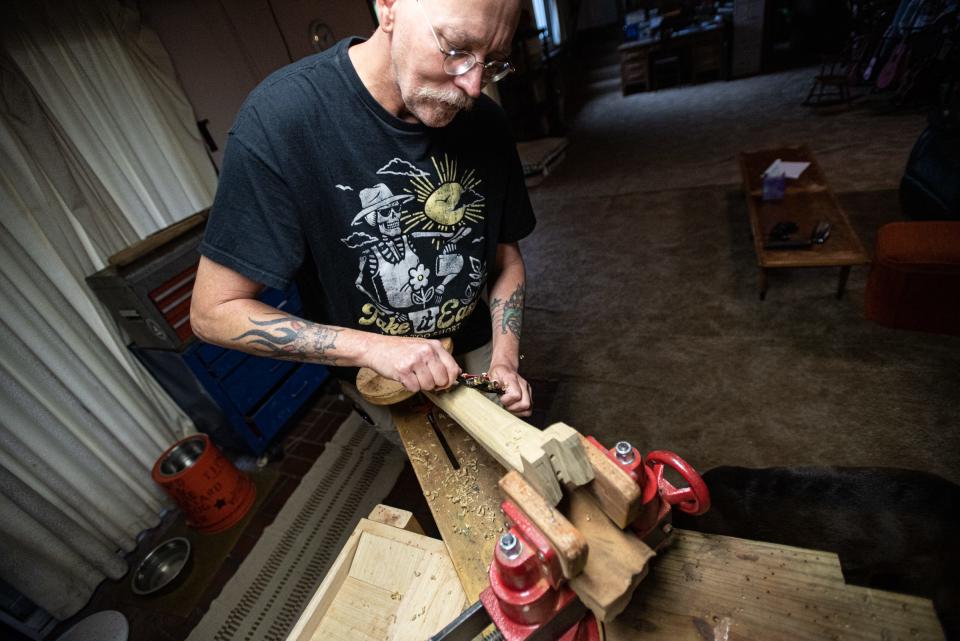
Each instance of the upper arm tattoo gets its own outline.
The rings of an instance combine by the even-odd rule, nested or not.
[[[336,340],[342,330],[308,321],[292,316],[285,316],[275,319],[260,321],[248,317],[249,322],[261,329],[251,329],[231,340],[243,342],[257,351],[276,358],[301,361],[309,360],[326,364],[336,364],[338,358],[329,351],[336,349]]]

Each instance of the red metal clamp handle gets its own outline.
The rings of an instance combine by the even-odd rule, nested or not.
[[[699,473],[683,459],[673,452],[667,451],[653,451],[645,456],[646,464],[651,467],[656,477],[661,497],[671,505],[676,505],[681,511],[694,515],[699,515],[708,511],[710,507],[710,497],[708,488]],[[663,465],[668,465],[679,473],[687,483],[688,487],[676,488],[663,476]]]

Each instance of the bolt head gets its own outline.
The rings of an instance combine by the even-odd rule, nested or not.
[[[500,549],[507,558],[512,559],[520,555],[522,548],[520,540],[511,532],[507,532],[500,537],[498,545]]]
[[[500,536],[499,544],[502,550],[506,551],[510,551],[515,548],[518,541],[516,537],[512,533],[508,532]]]
[[[623,463],[628,464],[634,461],[633,447],[631,443],[621,440],[615,444],[615,453],[618,459]]]

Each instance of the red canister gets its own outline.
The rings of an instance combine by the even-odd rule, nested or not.
[[[181,440],[168,449],[156,462],[152,471],[152,477],[174,500],[186,516],[187,525],[203,533],[216,533],[232,527],[244,517],[252,505],[256,496],[256,487],[249,477],[234,466],[212,442],[206,434],[198,434]]]

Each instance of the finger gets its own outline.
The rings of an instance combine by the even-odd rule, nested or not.
[[[427,365],[433,379],[435,385],[434,389],[444,389],[450,386],[450,377],[449,373],[439,358],[434,358],[429,361]]]
[[[462,370],[460,366],[452,355],[445,350],[439,342],[437,343],[438,353],[438,361],[445,370],[447,383],[444,387],[448,387],[456,382]]]
[[[513,401],[517,396],[517,391],[515,383],[511,384],[513,377],[509,372],[501,374],[499,369],[492,369],[486,373],[491,382],[497,383],[503,392],[499,396],[500,403],[505,406],[508,403]]]
[[[429,391],[435,389],[437,385],[430,368],[428,364],[418,364],[415,368],[414,372],[417,378],[421,390]]]
[[[503,406],[508,409],[521,400],[522,396],[519,387],[515,384],[504,383],[502,380],[501,384],[506,390],[500,397],[500,401]]]
[[[519,416],[529,416],[532,412],[532,401],[529,384],[525,380],[518,376],[516,379],[516,386],[519,392],[517,400],[512,402],[508,405],[504,404],[505,408],[512,413]]]
[[[418,379],[411,371],[407,373],[401,373],[399,376],[399,380],[409,392],[418,392],[421,388]]]

